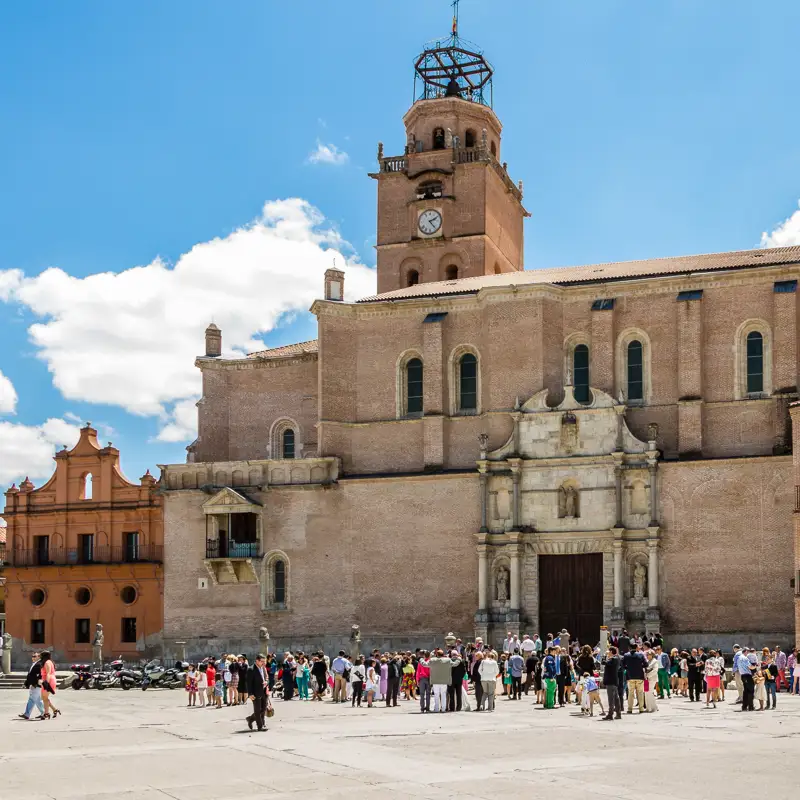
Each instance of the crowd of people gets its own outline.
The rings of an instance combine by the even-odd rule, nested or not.
[[[800,694],[800,664],[796,647],[787,655],[780,647],[756,649],[734,645],[730,665],[721,651],[701,648],[667,650],[660,635],[644,636],[624,630],[610,633],[604,646],[582,645],[565,632],[542,640],[538,635],[518,637],[508,632],[500,649],[493,649],[479,638],[468,644],[457,638],[444,648],[398,652],[373,652],[351,658],[343,649],[333,659],[323,652],[257,655],[251,664],[246,654],[229,654],[190,664],[185,677],[188,706],[216,709],[253,703],[253,712],[246,718],[250,728],[265,729],[265,718],[273,714],[272,697],[318,703],[326,699],[353,707],[398,706],[398,700],[418,703],[421,713],[495,710],[498,696],[515,702],[531,695],[534,703],[548,710],[577,704],[584,715],[593,716],[597,705],[604,720],[620,719],[625,705],[627,714],[656,712],[660,701],[679,696],[712,708],[725,701],[726,682],[735,687],[741,711],[774,709],[781,690]],[[56,689],[55,668],[48,652],[34,654],[26,685],[30,694],[23,718],[30,719],[34,709],[40,710],[36,719],[50,719],[60,713],[52,701]],[[600,690],[605,689],[605,705]]]
[[[667,650],[660,635],[644,636],[623,631],[610,634],[606,647],[583,645],[562,635],[516,637],[510,631],[499,650],[492,649],[480,639],[466,644],[459,639],[445,648],[399,652],[372,651],[369,655],[352,658],[343,650],[331,659],[324,652],[259,655],[251,667],[245,655],[225,657],[215,670],[217,682],[222,673],[224,686],[230,674],[240,687],[232,704],[253,700],[254,710],[247,722],[264,728],[264,712],[271,707],[271,697],[312,702],[325,700],[354,707],[397,706],[399,700],[417,702],[421,713],[440,713],[470,710],[493,712],[499,696],[515,702],[529,696],[546,710],[577,704],[584,715],[593,716],[597,705],[604,721],[620,719],[624,709],[628,714],[656,712],[660,701],[680,696],[714,709],[725,700],[726,677],[729,670],[743,711],[775,708],[777,694],[783,689],[800,695],[800,666],[795,648],[788,656],[779,648],[758,650],[734,645],[730,667],[721,651],[710,649]],[[218,700],[225,695],[225,688],[215,693]],[[605,689],[605,704],[600,689]]]

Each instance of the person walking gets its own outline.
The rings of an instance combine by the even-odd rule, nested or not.
[[[32,661],[31,666],[26,677],[24,685],[28,692],[28,699],[25,710],[19,717],[28,721],[35,707],[39,712],[37,719],[43,719],[45,714],[42,696],[41,682],[42,672],[42,667],[41,656],[37,651],[31,654]]]
[[[762,668],[765,678],[766,708],[775,710],[776,706],[777,690],[777,682],[779,674],[779,670],[774,658],[770,656],[767,662]]]
[[[481,680],[482,691],[482,695],[480,703],[480,710],[486,704],[488,711],[493,712],[495,708],[495,699],[497,680],[500,671],[497,659],[497,653],[494,650],[484,653],[484,657],[479,663],[479,672]]]
[[[267,658],[262,654],[258,654],[253,665],[248,670],[246,682],[248,696],[253,704],[253,713],[245,718],[251,732],[255,723],[259,731],[265,730],[265,718],[269,693],[269,685],[267,672],[265,664]]]
[[[42,651],[40,658],[41,666],[41,695],[44,708],[43,719],[57,718],[62,712],[52,703],[52,698],[56,691],[56,672],[54,663],[51,659],[51,655],[49,651]]]
[[[639,713],[645,713],[644,684],[646,662],[642,653],[638,651],[635,642],[631,641],[628,653],[623,656],[623,666],[628,688],[628,698],[627,713],[632,715],[633,711],[634,696],[638,705]]]
[[[620,684],[621,662],[618,653],[618,649],[614,646],[610,646],[607,651],[603,674],[603,683],[606,689],[608,702],[608,713],[602,718],[610,721],[616,719],[621,719],[622,707],[622,700],[620,694]]]

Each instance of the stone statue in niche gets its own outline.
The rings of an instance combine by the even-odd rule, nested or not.
[[[647,434],[648,438],[648,442],[654,442],[657,440],[659,429],[658,423],[649,423],[648,426],[648,432]]]
[[[647,568],[641,563],[637,562],[634,567],[633,578],[634,599],[640,603],[644,601],[645,591],[647,580]]]
[[[497,600],[501,602],[507,602],[509,599],[509,581],[510,575],[509,570],[505,567],[500,567],[497,572],[496,581],[496,592]]]
[[[568,485],[559,487],[559,518],[577,518],[580,516],[579,503],[579,493],[577,488],[573,486]]]

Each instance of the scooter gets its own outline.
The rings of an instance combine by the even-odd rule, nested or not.
[[[82,688],[92,689],[95,684],[95,677],[91,670],[90,664],[72,664],[69,669],[76,674],[72,680],[71,685],[74,690],[79,690]]]
[[[121,688],[126,691],[132,689],[130,688],[141,686],[144,676],[144,671],[130,668],[124,668],[118,671],[118,675]]]
[[[162,684],[163,678],[167,671],[164,666],[155,661],[152,661],[145,665],[141,686],[143,691],[150,687],[156,688]]]

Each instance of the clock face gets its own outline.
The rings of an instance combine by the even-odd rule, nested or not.
[[[429,209],[421,213],[418,220],[418,226],[421,233],[429,236],[435,234],[440,230],[442,222],[442,216],[437,210]]]

